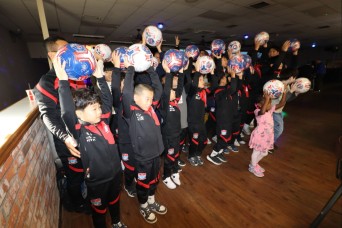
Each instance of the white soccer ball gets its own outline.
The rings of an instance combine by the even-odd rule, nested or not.
[[[99,44],[95,46],[94,51],[97,54],[102,57],[105,62],[109,62],[111,60],[111,56],[112,52],[110,47],[108,45],[104,44]]]
[[[300,93],[305,93],[309,91],[311,87],[311,81],[308,79],[303,77],[301,78],[297,78],[295,82],[295,92]]]
[[[272,99],[276,99],[280,97],[280,96],[284,91],[284,85],[281,81],[277,80],[274,79],[269,81],[264,84],[263,89],[265,91],[269,94]]]
[[[145,71],[150,67],[152,66],[152,60],[153,56],[149,48],[142,44],[134,44],[129,47],[126,53],[128,62],[133,66],[134,66],[136,72],[141,72]]]
[[[143,33],[143,35],[145,38],[147,44],[151,46],[157,46],[161,43],[163,39],[162,36],[162,32],[155,26],[149,26],[147,27],[146,27]]]

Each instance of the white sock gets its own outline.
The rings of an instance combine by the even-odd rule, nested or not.
[[[155,201],[155,197],[153,194],[152,196],[148,196],[148,202],[147,200],[148,204],[153,204]]]
[[[140,207],[145,208],[149,205],[148,204],[146,201],[144,204],[140,204]]]

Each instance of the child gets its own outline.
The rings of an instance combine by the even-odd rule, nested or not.
[[[103,62],[99,59],[94,75],[97,79],[101,91],[100,95],[88,89],[77,90],[74,94],[74,102],[68,82],[68,77],[65,71],[66,62],[62,63],[60,59],[55,57],[53,61],[54,67],[59,80],[59,96],[61,107],[61,112],[63,120],[75,139],[78,140],[78,145],[81,155],[81,159],[85,172],[85,181],[87,188],[87,192],[93,211],[92,215],[94,227],[106,227],[106,211],[108,206],[111,217],[113,223],[112,227],[126,227],[120,220],[120,211],[121,169],[120,160],[117,147],[113,136],[108,125],[112,109],[112,97],[107,84],[103,76]]]
[[[164,168],[163,183],[170,189],[174,189],[181,184],[179,175],[177,167],[177,160],[179,156],[180,148],[180,135],[181,129],[180,114],[180,110],[178,106],[178,102],[182,94],[184,81],[183,68],[179,70],[177,86],[176,89],[172,89],[173,79],[174,75],[173,77],[164,59],[162,63],[164,69],[166,73],[166,78],[164,88],[164,93],[160,103],[160,107],[159,110],[163,119],[162,129],[162,134],[165,148],[164,151]]]
[[[232,94],[236,93],[237,81],[235,77],[235,72],[228,67],[228,71],[231,75],[231,83],[229,86],[227,78],[225,74],[220,74],[221,78],[220,79],[219,85],[215,92],[216,114],[216,118],[217,122],[216,127],[217,142],[215,145],[211,154],[207,155],[207,159],[211,162],[216,165],[220,165],[228,160],[223,156],[224,149],[228,148],[227,147],[229,142],[231,142],[232,136],[233,107],[233,103]]]
[[[280,103],[272,106],[270,96],[267,92],[264,92],[264,97],[260,99],[257,109],[255,110],[255,114],[257,122],[257,126],[253,131],[250,138],[249,146],[253,151],[251,158],[251,162],[248,170],[256,176],[259,177],[263,177],[265,170],[258,164],[263,157],[267,156],[268,150],[273,149],[274,138],[273,119],[272,115],[275,109],[277,109],[285,105],[286,99],[286,93],[285,90]]]
[[[204,161],[202,160],[201,155],[207,143],[207,136],[204,121],[204,117],[205,113],[207,90],[205,89],[204,76],[199,73],[199,60],[196,63],[196,71],[192,81],[190,77],[190,74],[186,73],[187,81],[186,88],[187,96],[187,100],[188,110],[191,110],[191,113],[188,112],[188,131],[190,142],[188,160],[192,166],[204,165]],[[188,72],[191,68],[187,70]],[[215,72],[210,72],[213,74]]]
[[[134,179],[135,175],[135,165],[134,154],[129,134],[129,131],[127,123],[123,117],[123,106],[121,101],[122,99],[122,93],[124,81],[124,72],[121,72],[120,67],[120,54],[116,52],[113,52],[112,57],[112,61],[114,66],[112,80],[112,91],[114,103],[114,107],[116,111],[117,115],[118,122],[117,129],[115,132],[119,135],[118,140],[119,151],[122,159],[122,163],[124,166],[124,188],[129,197],[136,197],[136,183]]]
[[[135,162],[135,175],[137,182],[136,188],[137,190],[137,197],[140,204],[140,212],[147,223],[154,223],[158,220],[154,212],[160,214],[167,214],[167,208],[155,201],[155,193],[159,180],[160,160],[160,156],[164,149],[163,141],[160,130],[160,124],[157,116],[152,106],[156,106],[162,94],[162,87],[157,73],[150,67],[147,71],[152,82],[152,87],[145,84],[140,84],[134,87],[134,67],[129,65],[126,57],[125,64],[127,71],[123,91],[123,116],[128,124],[129,128],[129,133],[133,149]]]

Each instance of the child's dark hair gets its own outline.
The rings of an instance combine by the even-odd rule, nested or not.
[[[261,103],[263,101],[264,97],[263,95],[259,95],[256,100],[256,104]]]
[[[143,91],[147,91],[154,92],[153,86],[152,88],[150,85],[146,84],[139,84],[135,86],[134,90],[134,94],[141,95]]]
[[[58,40],[62,40],[67,42],[68,41],[64,38],[59,36],[51,36],[47,38],[44,41],[44,42],[47,52],[56,52],[58,51],[56,43]]]
[[[73,98],[75,105],[75,109],[78,110],[83,110],[89,105],[91,105],[97,103],[101,104],[101,100],[100,96],[94,91],[86,88],[84,89],[73,90]]]
[[[297,77],[298,75],[298,70],[295,68],[285,68],[287,69],[283,69],[281,72],[280,77],[281,80],[286,80],[290,78],[291,77]]]

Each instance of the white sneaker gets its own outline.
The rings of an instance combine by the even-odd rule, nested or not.
[[[241,140],[238,142],[242,145],[246,144],[247,143],[243,140]]]
[[[253,119],[249,125],[250,128],[254,128],[255,126],[254,125],[254,121]]]
[[[175,173],[171,175],[171,178],[174,183],[179,186],[181,185],[180,178],[180,177],[179,173]]]
[[[252,134],[251,133],[249,125],[245,124],[244,125],[242,130],[244,134],[248,135]]]
[[[242,138],[244,138],[244,135],[241,131],[240,136]]]
[[[212,139],[216,144],[217,142],[217,136],[216,135],[212,137]]]
[[[165,179],[164,178],[163,183],[170,189],[175,189],[177,187],[175,183],[172,181],[170,177],[169,177]]]
[[[207,139],[207,143],[208,145],[212,144],[212,143],[208,137]]]
[[[240,146],[240,143],[236,140],[238,139],[235,139],[234,144],[236,146]]]

